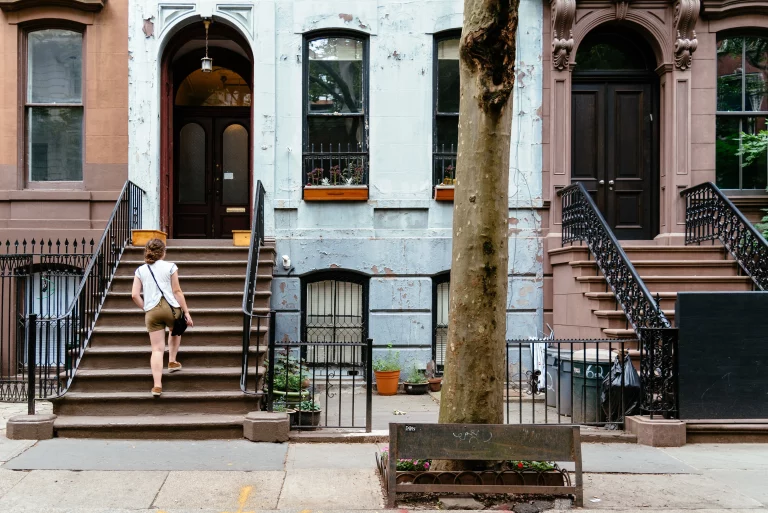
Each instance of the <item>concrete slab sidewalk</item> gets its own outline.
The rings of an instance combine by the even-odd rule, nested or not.
[[[276,509],[286,474],[281,471],[251,472],[173,472],[169,473],[166,480],[153,503],[154,507],[168,512],[180,509],[214,509],[218,511],[250,511],[268,509]]]

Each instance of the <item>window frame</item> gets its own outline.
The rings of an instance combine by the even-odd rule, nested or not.
[[[455,117],[457,125],[459,120],[459,112],[446,113],[438,111],[438,96],[439,56],[438,58],[439,44],[444,41],[455,39],[461,40],[461,30],[460,28],[443,31],[434,35],[433,40],[433,62],[432,85],[433,100],[432,105],[432,148],[433,198],[435,186],[442,184],[443,178],[437,171],[438,160],[447,158],[453,161],[454,171],[456,166],[455,163],[458,150],[458,141],[454,152],[439,151],[437,139],[438,138],[437,127],[438,117]]]
[[[719,118],[728,118],[737,120],[739,124],[739,147],[741,147],[741,134],[743,130],[743,123],[749,118],[765,117],[768,121],[768,111],[744,111],[746,104],[746,89],[747,85],[746,74],[743,64],[746,60],[746,43],[742,42],[742,62],[741,75],[742,79],[741,102],[741,110],[735,111],[718,111],[718,81],[720,77],[717,70],[718,64],[717,50],[716,49],[715,68],[716,79],[715,95],[716,99],[715,112],[715,127]],[[725,39],[742,38],[757,38],[768,39],[768,33],[754,30],[741,30],[739,31],[727,31],[716,34],[716,45]],[[749,189],[743,189],[743,157],[738,155],[738,188],[723,189],[732,194],[742,195],[753,194],[765,194],[766,190],[761,188]],[[715,181],[717,181],[718,168],[715,164]],[[768,165],[766,165],[765,174],[768,183]],[[715,132],[715,144],[717,140],[717,128]]]
[[[31,21],[22,25],[19,31],[17,78],[18,89],[17,94],[18,115],[17,130],[17,148],[18,156],[17,160],[20,164],[18,172],[20,189],[85,189],[86,128],[87,78],[87,36],[86,25],[65,19],[48,19]],[[82,112],[81,139],[81,165],[82,175],[80,180],[33,181],[29,167],[29,155],[30,141],[28,131],[28,115],[30,107],[67,108],[79,108]],[[78,33],[82,36],[81,55],[81,99],[79,104],[49,104],[28,102],[29,70],[29,34],[44,30],[64,30]]]
[[[310,32],[303,35],[302,48],[302,160],[301,165],[302,181],[302,191],[308,184],[308,178],[305,167],[306,160],[323,155],[333,155],[335,152],[328,152],[312,151],[309,139],[309,117],[350,118],[359,117],[363,120],[362,149],[355,152],[338,152],[339,155],[359,154],[364,163],[364,176],[363,181],[360,185],[368,186],[370,182],[369,113],[370,107],[369,88],[370,66],[370,39],[368,34],[355,31],[339,29],[330,29]],[[363,105],[361,113],[309,113],[309,101],[309,45],[312,41],[330,38],[345,38],[359,40],[363,45],[362,70],[362,95]],[[332,161],[337,159],[329,157]]]
[[[361,292],[362,342],[365,342],[369,337],[369,318],[370,314],[369,305],[369,286],[370,278],[366,275],[352,271],[340,270],[335,270],[331,271],[316,271],[301,277],[300,328],[300,337],[301,341],[307,341],[307,314],[308,308],[307,301],[308,297],[307,293],[308,285],[315,283],[326,281],[346,282],[355,284],[361,286]]]
[[[435,374],[442,376],[444,369],[444,361],[442,365],[438,365],[437,350],[438,311],[438,289],[439,285],[447,283],[449,284],[449,309],[450,307],[450,270],[437,274],[432,277],[432,342],[431,353],[432,359],[435,363]]]

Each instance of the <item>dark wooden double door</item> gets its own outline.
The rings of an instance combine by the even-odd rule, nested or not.
[[[175,139],[173,209],[173,238],[232,238],[232,230],[246,230],[250,228],[251,154],[249,109],[207,107],[198,109],[177,109],[174,113]]]
[[[655,127],[657,106],[655,86],[652,79],[633,81],[580,81],[575,78],[572,88],[572,182],[582,181],[619,240],[650,240],[658,234],[659,187],[658,182],[658,139]]]

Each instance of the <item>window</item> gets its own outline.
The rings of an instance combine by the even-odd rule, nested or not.
[[[746,167],[742,167],[743,161],[737,154],[741,146],[741,133],[754,134],[767,129],[766,120],[768,116],[768,97],[766,93],[766,80],[768,76],[768,38],[746,36],[725,38],[718,40],[717,55],[717,105],[716,128],[716,178],[718,186],[725,189],[765,189],[768,184],[768,159],[765,155]]]
[[[303,300],[304,304],[303,335],[302,340],[309,342],[327,342],[343,344],[352,342],[361,343],[367,339],[366,319],[367,313],[367,280],[357,275],[343,274],[330,278],[323,276],[308,280],[305,284]],[[351,364],[360,360],[360,355],[355,355],[353,351],[359,351],[359,347],[337,347],[327,346],[310,346],[305,357],[310,366],[313,362],[326,363],[326,356],[319,351],[329,351],[328,360],[340,364]]]
[[[368,143],[367,116],[368,110],[367,63],[368,57],[367,40],[345,35],[309,38],[304,43],[304,185],[314,186],[323,185],[335,186],[368,184]]]
[[[433,172],[435,185],[454,185],[455,173],[458,137],[459,100],[460,96],[459,67],[459,48],[460,34],[452,33],[435,39],[434,66],[433,74],[434,78],[434,131]]]
[[[83,131],[82,58],[83,36],[80,32],[61,29],[45,29],[28,32],[26,42],[27,63],[25,109],[26,141],[26,165],[29,181],[38,182],[61,181],[81,181],[83,177]]]
[[[442,373],[444,366],[448,335],[448,324],[450,281],[450,274],[446,273],[433,278],[433,327],[434,325],[433,340],[432,357],[435,362],[437,371]]]

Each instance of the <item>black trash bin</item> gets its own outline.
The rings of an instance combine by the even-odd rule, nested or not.
[[[601,390],[604,379],[609,375],[612,364],[617,355],[615,351],[589,349],[574,352],[572,357],[573,373],[573,392],[572,419],[573,423],[596,423],[605,422],[606,417],[601,405]]]
[[[547,407],[555,407],[560,415],[572,416],[572,390],[571,386],[572,380],[571,376],[572,370],[572,351],[550,347],[546,353],[546,403]]]

